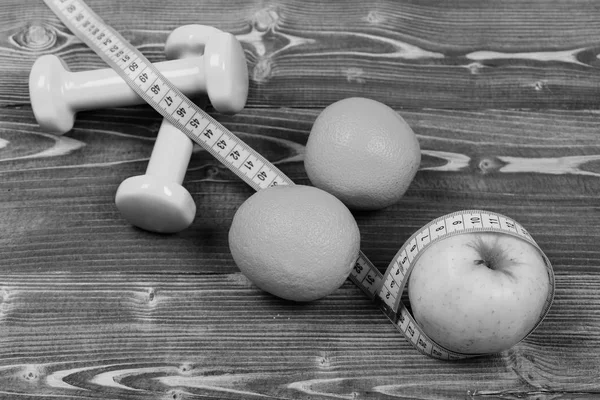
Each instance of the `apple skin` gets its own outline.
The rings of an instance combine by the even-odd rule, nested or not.
[[[480,354],[497,353],[508,349],[523,339],[537,325],[552,286],[544,261],[539,250],[526,241],[507,234],[492,232],[481,232],[449,236],[429,245],[416,261],[408,282],[408,292],[413,315],[421,328],[432,340],[449,350],[466,354]]]

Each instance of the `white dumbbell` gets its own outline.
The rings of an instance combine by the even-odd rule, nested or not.
[[[181,48],[193,57],[155,63],[155,67],[186,96],[192,97],[205,92],[216,111],[226,113],[236,113],[244,107],[247,96],[248,77],[245,56],[234,36],[209,26],[195,25],[185,25],[172,32],[166,45],[167,57],[180,54]],[[45,55],[38,58],[32,67],[29,78],[30,99],[35,117],[42,129],[57,134],[63,134],[72,129],[75,121],[75,115],[78,111],[143,104],[144,100],[112,69],[103,69],[79,72],[71,72],[66,65],[59,57],[52,55]],[[211,40],[206,41],[210,34]]]
[[[145,174],[129,178],[122,182],[117,191],[114,202],[125,219],[135,226],[152,232],[171,233],[180,231],[192,224],[196,211],[196,206],[190,193],[181,185],[193,151],[193,142],[182,132],[166,120],[163,120]],[[232,112],[240,111],[245,104],[248,92],[248,71],[244,53],[241,45],[234,36],[221,31],[215,32],[203,30],[200,25],[181,27],[172,32],[167,41],[165,48],[167,57],[194,57],[203,51],[205,59],[209,53],[210,67],[219,68],[219,75],[207,76],[206,85],[212,104],[217,101],[220,109]],[[208,35],[204,51],[198,44],[206,40],[203,35]]]

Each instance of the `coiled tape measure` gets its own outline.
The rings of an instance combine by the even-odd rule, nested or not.
[[[134,47],[117,32],[105,23],[82,0],[43,0],[70,30],[93,50],[128,83],[133,90],[165,118],[257,191],[276,185],[292,185],[295,184],[276,167],[197,106],[184,95],[172,84]],[[530,243],[538,249],[544,258],[551,283],[551,289],[538,325],[548,312],[554,295],[554,276],[550,262],[543,252],[523,227],[511,219],[493,212],[476,210],[465,210],[439,217],[416,232],[399,250],[383,275],[378,270],[361,251],[349,278],[370,298],[375,301],[398,330],[421,352],[432,357],[442,359],[458,359],[477,356],[452,352],[437,344],[424,334],[400,299],[416,260],[428,246],[450,235],[474,232],[499,232],[515,236]]]

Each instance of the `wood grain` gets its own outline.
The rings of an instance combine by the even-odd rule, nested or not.
[[[120,273],[98,274],[75,273],[64,275],[41,272],[35,276],[3,275],[2,344],[0,376],[0,394],[50,395],[81,398],[97,395],[133,398],[138,394],[180,398],[210,395],[225,398],[308,398],[312,396],[375,398],[382,394],[394,397],[432,399],[447,396],[492,396],[516,398],[528,395],[544,396],[598,393],[598,337],[592,333],[600,326],[600,315],[589,308],[576,309],[570,301],[574,298],[597,304],[600,299],[597,276],[575,281],[559,274],[557,300],[550,315],[538,331],[523,343],[500,355],[456,363],[435,361],[417,353],[359,291],[349,283],[324,300],[302,306],[276,299],[257,290],[240,274],[213,275]],[[431,386],[431,371],[435,371],[435,386]]]
[[[29,105],[27,82],[30,66],[40,54],[60,54],[74,71],[105,67],[99,58],[68,31],[41,1],[5,0],[0,10],[0,399],[468,399],[600,399],[600,161],[598,47],[600,9],[593,0],[554,1],[380,1],[376,2],[256,1],[90,1],[86,3],[155,62],[164,59],[163,44],[170,30],[185,23],[211,24],[235,34],[244,45],[250,70],[249,107],[233,117],[210,113],[299,184],[310,184],[303,166],[305,146],[312,124],[323,107],[338,99],[355,95],[375,98],[393,107],[415,129],[422,151],[422,164],[408,192],[398,204],[376,212],[353,212],[361,230],[361,248],[382,272],[408,236],[433,218],[459,209],[482,208],[509,215],[527,228],[550,259],[556,274],[556,299],[542,325],[522,343],[500,354],[456,362],[435,361],[416,352],[369,299],[349,281],[327,298],[308,304],[289,303],[260,291],[239,272],[230,255],[227,241],[228,227],[237,207],[254,192],[200,147],[195,148],[184,182],[197,204],[197,216],[191,228],[174,235],[153,234],[131,227],[117,212],[113,196],[123,179],[144,173],[161,119],[149,106],[80,112],[74,129],[60,138],[40,130]]]
[[[40,262],[57,271],[79,270],[83,264],[93,268],[121,269],[125,265],[143,264],[145,270],[161,270],[176,252],[182,259],[173,267],[183,272],[194,271],[203,259],[210,271],[221,271],[231,263],[227,242],[227,228],[236,209],[253,191],[198,146],[192,157],[184,183],[196,201],[198,209],[196,221],[188,230],[172,236],[155,235],[132,228],[120,217],[114,205],[114,195],[119,184],[127,177],[144,173],[160,118],[148,106],[81,114],[80,125],[67,136],[56,137],[42,133],[31,122],[31,109],[0,111],[5,128],[0,135],[6,142],[0,161],[1,184],[9,213],[3,223],[13,231],[0,250],[8,268],[23,271],[37,268]],[[384,270],[402,243],[415,231],[433,218],[458,209],[489,208],[514,218],[530,230],[552,258],[571,260],[585,254],[589,267],[600,260],[597,247],[599,215],[589,213],[598,204],[596,195],[600,190],[600,142],[597,131],[600,115],[594,112],[550,111],[539,112],[490,110],[486,112],[423,110],[400,113],[415,130],[424,156],[420,169],[409,190],[399,204],[378,212],[354,212],[363,231],[363,249]],[[248,109],[233,117],[217,116],[225,126],[278,166],[297,183],[309,184],[302,162],[305,142],[318,111],[290,109],[268,111]],[[108,248],[97,244],[112,245],[118,237],[119,246]]]
[[[600,29],[594,22],[600,14],[594,0],[560,1],[542,1],[538,0],[490,2],[457,1],[447,2],[417,1],[345,2],[289,1],[247,1],[215,2],[191,0],[178,0],[176,6],[159,0],[145,1],[143,7],[137,2],[108,2],[96,0],[88,3],[107,22],[143,51],[152,62],[164,59],[163,48],[168,33],[177,26],[190,23],[213,25],[235,34],[243,44],[247,54],[251,80],[249,107],[323,107],[340,98],[358,95],[374,98],[395,107],[414,109],[424,107],[462,109],[499,107],[538,108],[596,108],[600,96],[598,63]],[[0,36],[0,53],[4,61],[0,63],[0,104],[28,103],[27,78],[31,66],[37,56],[51,52],[61,56],[73,71],[101,68],[105,66],[97,56],[63,27],[42,2],[6,0],[0,12],[0,26],[7,27]]]
[[[252,191],[198,147],[194,153],[185,182],[198,204],[198,217],[190,229],[172,236],[151,234],[128,226],[119,216],[113,204],[114,191],[123,178],[143,172],[160,118],[146,107],[82,113],[79,127],[60,139],[46,136],[31,122],[30,108],[2,110],[4,145],[0,162],[2,205],[1,243],[2,302],[0,318],[2,343],[0,384],[9,396],[22,393],[82,398],[96,395],[134,398],[143,394],[157,398],[229,398],[390,397],[430,399],[455,397],[514,398],[525,396],[556,398],[599,394],[598,376],[600,312],[599,283],[598,214],[593,212],[600,183],[600,144],[596,131],[599,113],[584,111],[466,111],[428,110],[400,112],[417,133],[424,157],[413,184],[401,203],[383,211],[355,213],[362,234],[362,249],[383,270],[409,235],[433,217],[462,208],[489,208],[510,215],[527,227],[553,262],[557,277],[556,302],[542,326],[522,344],[500,355],[457,363],[440,363],[416,353],[369,300],[350,282],[327,299],[303,307],[273,298],[257,290],[238,271],[227,250],[227,227],[237,207]],[[317,110],[284,109],[260,110],[248,109],[233,117],[216,117],[299,183],[308,183],[302,164],[304,146]]]

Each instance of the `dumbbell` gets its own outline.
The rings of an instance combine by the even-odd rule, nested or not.
[[[178,54],[182,51],[195,56],[180,59],[160,62],[154,64],[163,75],[186,96],[191,97],[206,92],[211,103],[216,110],[223,113],[236,113],[244,107],[247,96],[248,77],[245,56],[234,36],[209,26],[197,25],[187,25],[176,29],[170,34],[166,47],[167,57]],[[73,128],[76,113],[85,110],[120,107],[145,103],[143,99],[112,69],[103,69],[78,72],[71,72],[63,60],[54,55],[45,55],[38,58],[33,65],[29,77],[30,98],[35,118],[42,129],[57,134],[64,134]]]
[[[164,119],[159,130],[145,174],[129,178],[122,182],[117,191],[114,202],[125,219],[135,226],[152,232],[171,233],[180,231],[192,224],[196,211],[196,206],[190,193],[181,185],[193,151],[193,142],[181,131]],[[218,74],[207,75],[206,84],[210,100],[217,109],[233,112],[240,111],[245,104],[248,92],[248,72],[244,53],[241,45],[234,36],[220,31],[205,30],[202,26],[195,25],[181,27],[172,32],[166,43],[165,50],[168,58],[194,57],[203,52],[205,58],[209,55],[210,68],[218,68]]]

